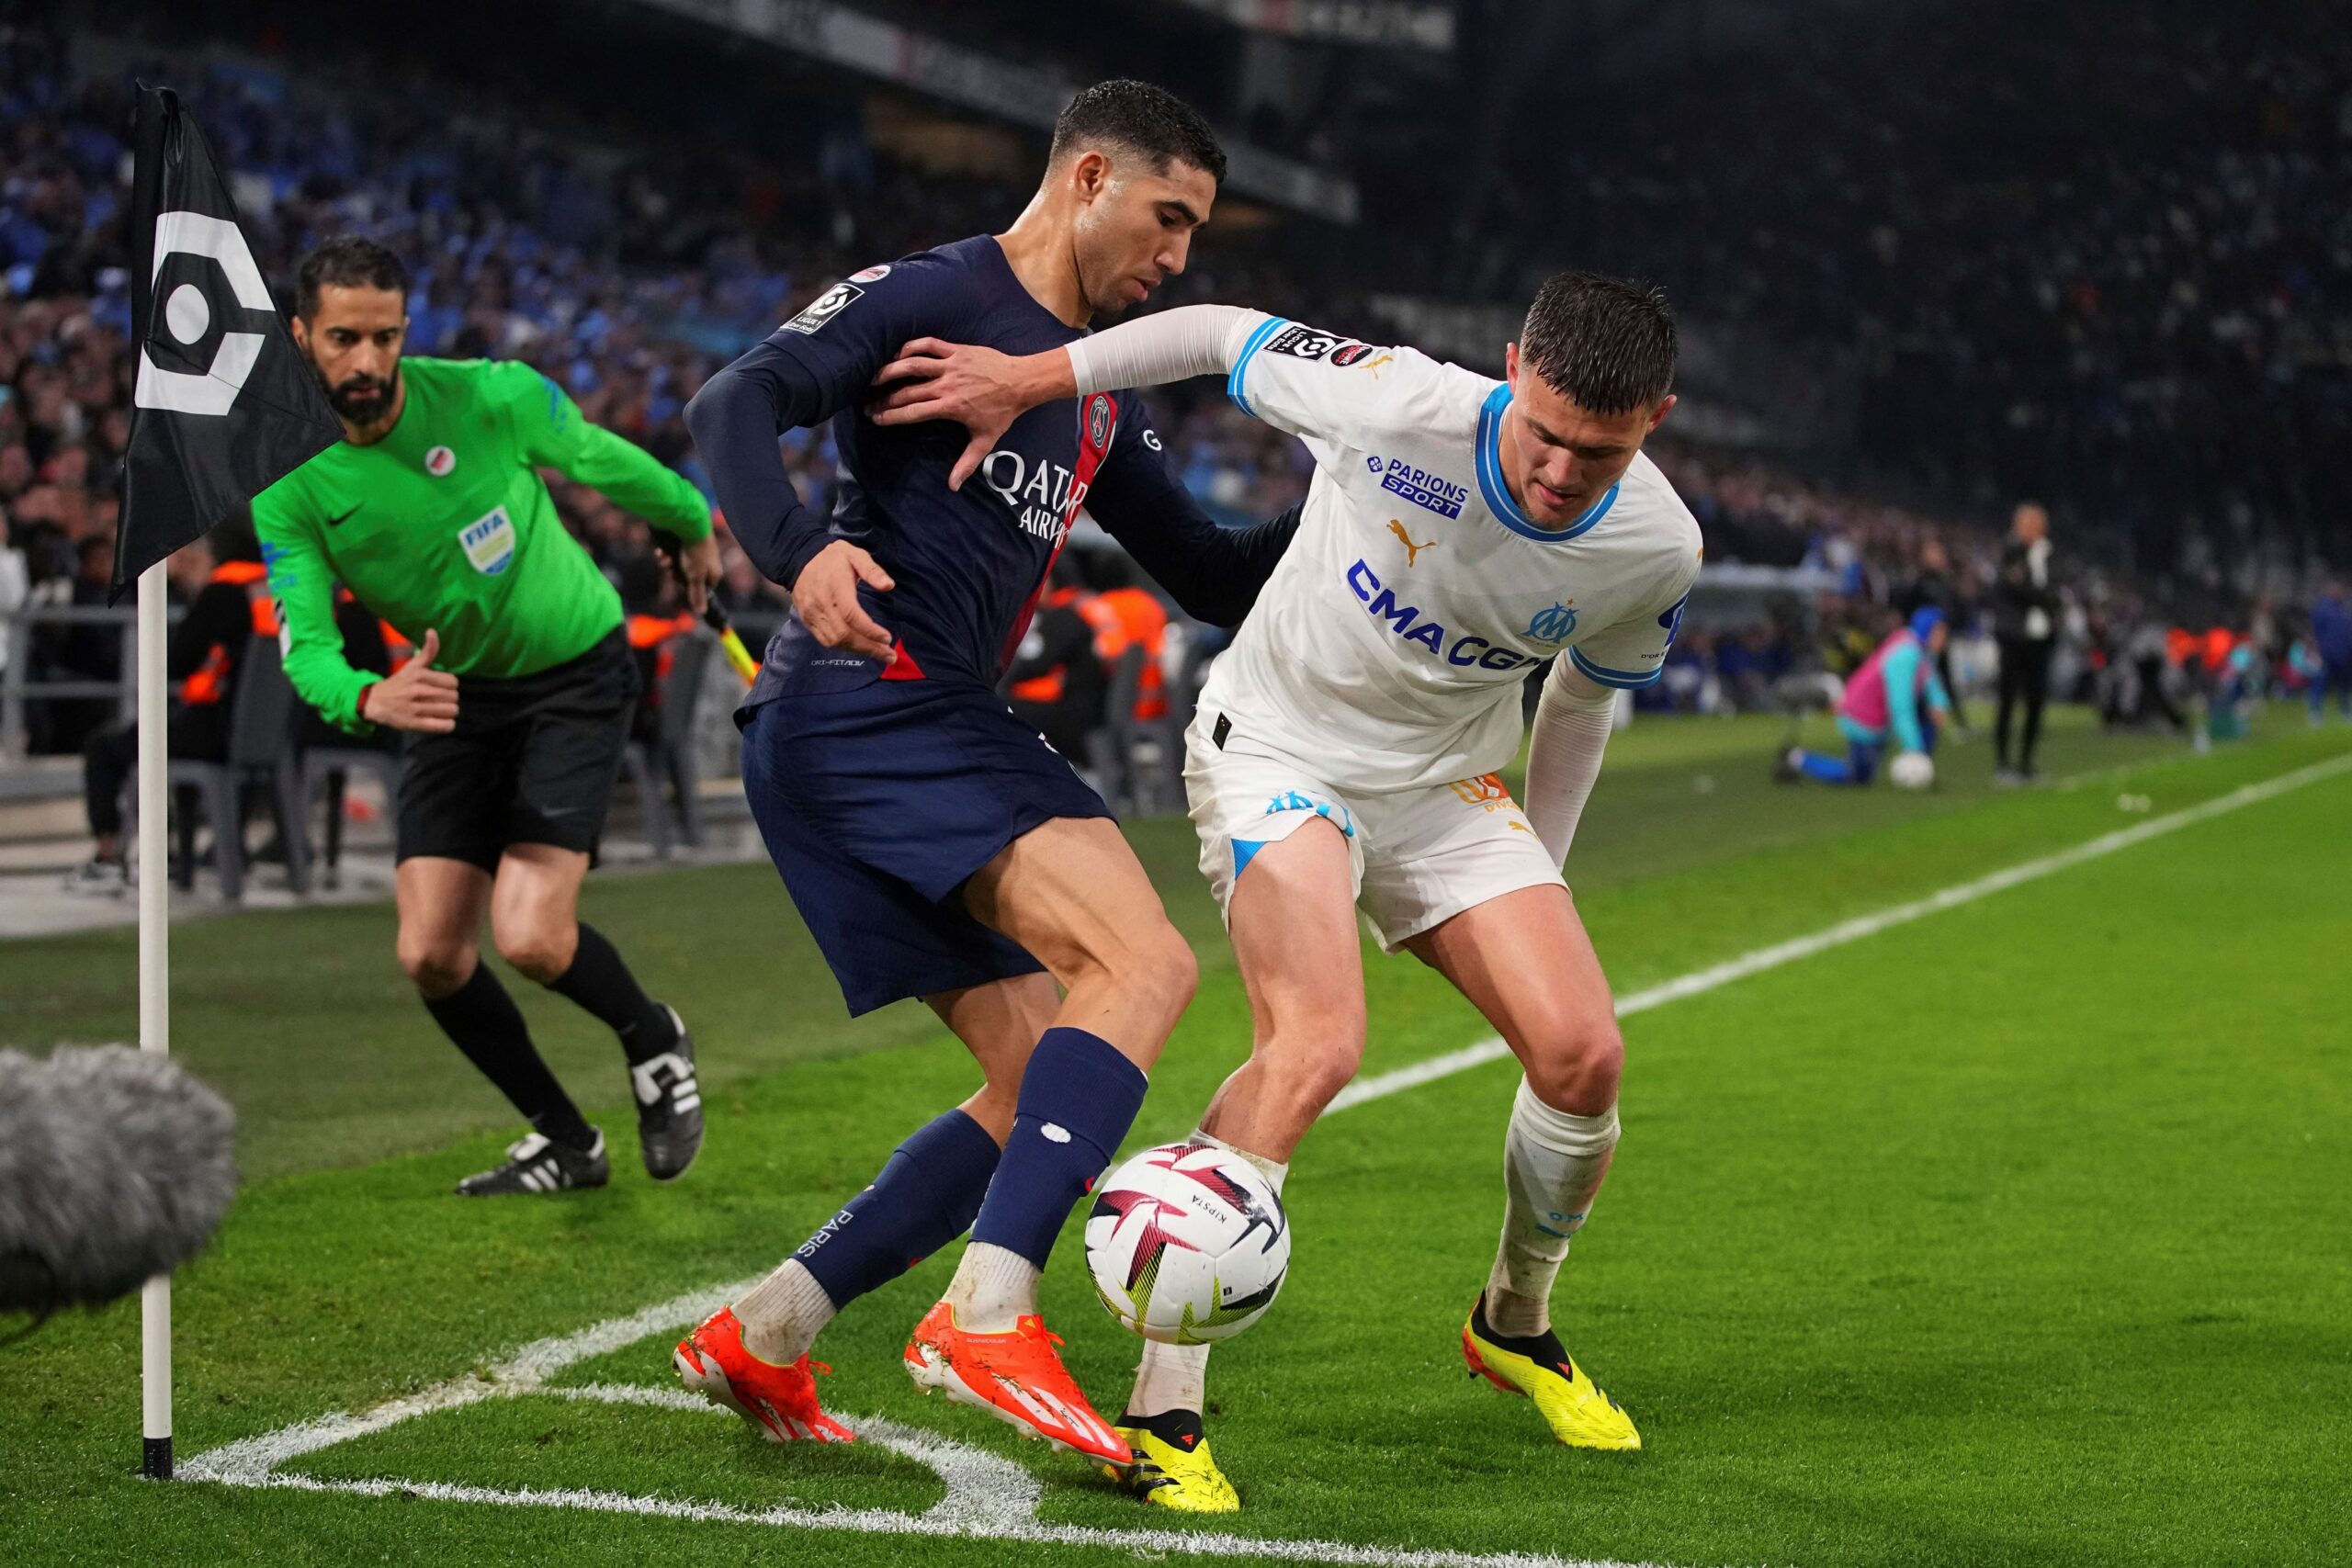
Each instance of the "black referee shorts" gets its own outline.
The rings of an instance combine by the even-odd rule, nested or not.
[[[415,737],[404,769],[397,837],[397,857],[432,856],[467,861],[492,873],[508,844],[535,842],[593,854],[597,851],[639,691],[639,679],[622,628],[616,628],[585,653],[536,674],[511,679],[460,677],[458,714],[453,732]]]

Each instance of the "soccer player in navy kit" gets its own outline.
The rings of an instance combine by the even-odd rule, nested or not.
[[[819,1408],[807,1350],[834,1312],[972,1227],[949,1293],[921,1321],[905,1351],[914,1381],[1087,1456],[1125,1467],[1132,1452],[1069,1377],[1036,1312],[1036,1284],[1056,1235],[1130,1129],[1158,1052],[1195,987],[1194,961],[1100,798],[996,694],[1080,503],[1194,616],[1229,626],[1245,615],[1295,527],[1295,513],[1240,532],[1218,529],[1167,470],[1139,399],[1112,392],[1039,405],[1018,419],[967,478],[956,470],[967,435],[954,424],[877,427],[860,413],[876,374],[908,340],[933,334],[1023,355],[1072,342],[1092,318],[1128,308],[1185,264],[1192,231],[1207,219],[1226,162],[1206,123],[1177,97],[1142,83],[1117,80],[1080,92],[1057,121],[1043,185],[1012,227],[854,273],[710,381],[689,405],[687,419],[737,539],[768,577],[793,589],[795,608],[741,712],[745,791],[773,858],[856,1014],[910,995],[923,999],[975,1054],[986,1077],[978,1093],[912,1134],[868,1187],[762,1283],[678,1345],[675,1362],[688,1383],[748,1416],[773,1439],[847,1438]],[[779,431],[829,419],[848,476],[830,523],[801,505],[775,454]]]

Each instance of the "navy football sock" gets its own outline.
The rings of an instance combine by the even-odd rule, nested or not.
[[[1108,1043],[1083,1030],[1058,1026],[1045,1032],[1027,1066],[1019,1093],[1014,1127],[973,1230],[973,1240],[1007,1249],[1042,1269],[1073,1205],[1091,1190],[1133,1124],[1148,1087],[1146,1075]]]
[[[898,1147],[876,1179],[794,1253],[837,1309],[902,1273],[971,1226],[1001,1157],[992,1136],[960,1108],[926,1123]]]

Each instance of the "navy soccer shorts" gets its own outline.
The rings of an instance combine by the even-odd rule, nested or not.
[[[991,690],[922,682],[876,682],[849,692],[788,694],[741,713],[743,782],[751,809],[787,890],[831,968],[854,1017],[902,998],[972,987],[1044,968],[1023,947],[978,921],[961,901],[962,886],[1013,840],[1053,818],[1108,818],[1100,795]]]

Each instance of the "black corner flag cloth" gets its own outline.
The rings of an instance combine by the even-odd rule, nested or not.
[[[138,360],[111,597],[118,600],[146,568],[202,535],[284,475],[340,439],[343,432],[318,382],[294,346],[238,222],[234,203],[205,139],[171,89],[138,86],[130,231],[134,255],[133,327]]]

